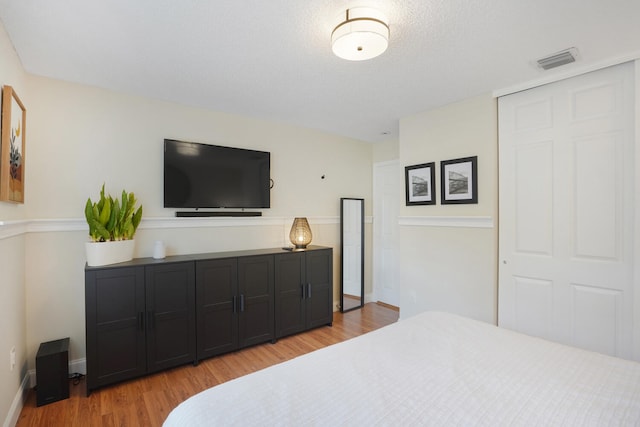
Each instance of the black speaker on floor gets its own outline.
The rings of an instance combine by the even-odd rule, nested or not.
[[[46,404],[65,399],[69,397],[68,360],[69,338],[65,338],[59,340],[51,341],[40,344],[36,357],[36,382],[37,406],[41,406]]]

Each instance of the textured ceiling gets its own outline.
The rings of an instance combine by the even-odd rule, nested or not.
[[[398,137],[398,119],[475,95],[593,65],[612,58],[640,53],[640,0],[373,0],[362,2],[327,0],[55,0],[0,0],[0,17],[25,68],[30,73],[200,107],[308,127],[371,142]],[[390,17],[390,48],[381,56],[370,61],[350,62],[335,57],[330,50],[330,35],[336,16],[350,6],[375,6]],[[581,54],[578,62],[545,73],[532,65],[535,60],[575,45]]]

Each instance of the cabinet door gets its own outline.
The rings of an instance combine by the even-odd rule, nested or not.
[[[239,346],[243,347],[275,339],[274,328],[274,258],[271,254],[264,256],[258,256],[242,257],[238,259],[238,281],[239,325]]]
[[[305,251],[306,259],[306,279],[307,289],[306,324],[307,328],[311,328],[323,325],[328,325],[332,324],[333,314],[333,270],[332,266],[333,258],[331,249],[324,250]]]
[[[237,307],[237,258],[216,260],[196,261],[196,300],[197,336],[197,360],[238,349],[238,324],[236,311]]]
[[[179,263],[150,266],[145,267],[146,281],[146,298],[147,368],[148,372],[153,372],[182,364],[196,361],[195,292],[194,262]]]
[[[305,316],[306,294],[305,285],[305,254],[301,252],[275,255],[275,332],[277,338],[296,333],[304,330],[306,320]]]
[[[144,281],[144,267],[127,267],[86,271],[85,276],[86,342],[87,382],[87,393],[96,387],[139,376],[146,372],[146,359],[144,321],[145,304]]]

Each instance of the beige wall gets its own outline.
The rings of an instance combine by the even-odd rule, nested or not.
[[[0,422],[5,422],[12,407],[20,403],[18,394],[27,369],[26,331],[25,260],[25,239],[21,230],[25,227],[21,222],[26,216],[26,205],[0,202],[0,223],[4,223],[0,228],[0,393]],[[27,104],[30,100],[25,89],[25,76],[17,56],[2,26],[0,26],[0,84],[12,86],[22,101]],[[16,366],[10,370],[9,355],[12,348],[16,349]]]
[[[387,141],[373,144],[373,163],[382,162],[391,160],[395,160],[399,158],[399,141],[396,139]]]
[[[187,107],[39,77],[29,76],[29,89],[37,102],[30,111],[30,150],[27,192],[29,196],[28,215],[31,220],[50,220],[46,230],[29,232],[27,243],[27,346],[30,367],[39,342],[71,336],[71,360],[85,357],[84,320],[84,226],[78,231],[56,226],[52,219],[80,219],[87,196],[96,198],[103,181],[111,192],[118,193],[124,188],[134,192],[144,207],[144,218],[136,240],[136,256],[151,256],[154,240],[164,240],[169,255],[178,254],[281,246],[288,243],[286,239],[293,216],[309,216],[315,243],[334,247],[335,272],[339,271],[339,197],[355,194],[371,199],[371,146],[366,143],[325,134],[316,131]],[[175,210],[162,208],[162,144],[165,137],[271,151],[273,185],[271,209],[265,209],[260,219],[171,220]],[[339,280],[334,272],[334,293],[337,301]]]
[[[144,207],[143,221],[136,237],[136,256],[151,256],[154,240],[164,240],[169,255],[176,254],[281,246],[286,244],[292,217],[308,216],[314,236],[313,243],[334,247],[334,301],[339,299],[339,198],[359,196],[371,200],[372,146],[367,143],[298,127],[199,109],[25,74],[3,29],[0,35],[0,78],[3,84],[13,84],[27,108],[26,188],[24,205],[0,204],[0,270],[3,276],[0,292],[0,322],[3,326],[0,341],[0,392],[0,420],[7,419],[29,369],[34,369],[38,343],[65,337],[71,337],[70,360],[76,361],[85,357],[84,296],[84,245],[87,229],[83,219],[83,210],[87,197],[96,198],[103,181],[110,192],[119,193],[123,188],[134,192]],[[263,209],[263,217],[255,219],[175,219],[173,210],[162,208],[162,145],[164,137],[270,151],[273,181],[271,209]],[[17,347],[18,365],[12,372],[7,363],[11,347]],[[371,216],[370,203],[365,214]]]
[[[163,139],[167,138],[271,151],[273,185],[271,209],[264,210],[265,216],[335,216],[339,211],[339,196],[345,194],[371,195],[371,144],[330,135],[316,131],[157,101],[49,79],[30,76],[29,81],[30,93],[38,101],[29,107],[29,166],[32,172],[26,185],[30,198],[27,215],[32,218],[73,218],[81,216],[87,196],[96,197],[103,182],[115,193],[124,188],[134,192],[144,205],[145,217],[165,217],[173,215],[173,211],[162,207]]]
[[[400,167],[436,161],[436,183],[437,205],[423,206],[406,206],[404,191],[401,196],[400,221],[400,312],[403,319],[426,310],[440,310],[449,311],[492,323],[496,322],[497,300],[497,102],[491,95],[484,95],[405,118],[400,121]],[[478,155],[478,205],[440,205],[440,161]]]

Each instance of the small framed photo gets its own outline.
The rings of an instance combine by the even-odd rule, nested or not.
[[[406,203],[407,206],[412,205],[432,205],[436,203],[435,194],[435,162],[406,166],[405,169]]]
[[[441,204],[478,204],[477,175],[477,156],[441,161]]]

